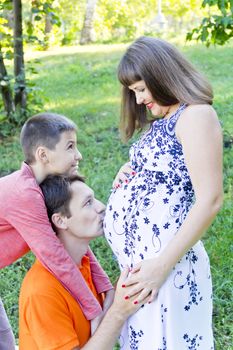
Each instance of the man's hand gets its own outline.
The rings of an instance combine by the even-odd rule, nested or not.
[[[143,304],[148,302],[149,298],[148,296],[139,302],[135,303],[135,297],[137,298],[139,294],[129,297],[127,294],[131,295],[132,293],[131,288],[135,288],[135,285],[127,287],[128,288],[123,287],[129,274],[129,268],[125,268],[121,274],[117,284],[115,295],[113,303],[107,311],[101,322],[99,326],[93,335],[86,344],[82,348],[82,350],[109,350],[113,349],[115,343],[122,327],[124,323],[130,315],[136,312]]]

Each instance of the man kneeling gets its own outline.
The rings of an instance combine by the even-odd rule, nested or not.
[[[126,300],[125,297],[129,290],[121,287],[128,274],[128,270],[123,270],[117,285],[114,301],[105,314],[95,333],[91,336],[91,322],[86,319],[79,306],[75,300],[56,278],[37,260],[26,275],[21,288],[19,304],[19,344],[20,350],[94,350],[112,350],[125,320],[141,306],[132,304],[135,296]],[[44,195],[49,217],[56,233],[67,251],[79,268],[87,284],[99,302],[103,306],[104,302],[102,296],[97,294],[92,278],[89,258],[85,255],[88,249],[89,241],[103,234],[103,227],[104,205],[94,197],[94,193],[84,182],[80,176],[69,177],[57,176],[50,176],[40,185]],[[142,302],[147,302],[148,298]]]

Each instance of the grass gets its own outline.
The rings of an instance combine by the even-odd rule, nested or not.
[[[41,52],[25,55],[32,59],[40,56],[39,74],[34,79],[36,84],[40,86],[46,96],[44,110],[54,111],[65,114],[76,122],[79,128],[78,137],[78,146],[85,160],[81,163],[81,171],[87,178],[87,182],[95,191],[98,198],[105,202],[109,195],[112,181],[118,169],[127,158],[129,145],[124,145],[119,141],[118,123],[120,104],[120,88],[116,78],[116,68],[122,53],[125,49],[125,45],[96,45],[87,47],[65,48],[45,53]],[[216,349],[232,350],[233,336],[233,325],[231,304],[232,298],[232,253],[233,249],[232,240],[232,212],[233,162],[232,141],[233,135],[233,88],[232,84],[233,68],[233,54],[232,45],[208,49],[198,45],[193,45],[181,48],[187,57],[201,70],[206,74],[214,87],[215,95],[215,106],[224,130],[225,139],[224,160],[224,181],[225,203],[214,223],[206,234],[204,239],[206,248],[210,257],[212,269],[214,293],[214,329],[216,345]],[[0,295],[2,296],[15,333],[17,337],[17,301],[20,284],[34,257],[30,254],[0,272]],[[18,168],[23,159],[18,142],[19,131],[15,129],[15,136],[9,139],[0,141],[0,173],[4,174]],[[112,258],[112,254],[103,238],[94,241],[92,246],[101,263],[114,282],[118,272],[117,264]]]

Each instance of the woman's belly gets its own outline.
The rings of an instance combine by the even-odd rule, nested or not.
[[[106,209],[104,228],[106,238],[121,267],[127,264],[130,266],[142,260],[154,257],[160,254],[164,248],[177,231],[186,214],[186,209],[180,203],[180,194],[175,191],[169,195],[167,189],[166,183],[160,183],[159,185],[152,181],[147,181],[145,175],[138,173],[130,182],[115,190],[111,194]]]

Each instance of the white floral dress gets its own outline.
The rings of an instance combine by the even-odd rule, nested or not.
[[[184,220],[194,201],[194,192],[183,154],[182,146],[175,135],[175,125],[186,105],[182,104],[170,118],[157,120],[152,123],[150,129],[144,133],[139,141],[132,145],[130,152],[130,162],[132,167],[136,172],[136,176],[131,176],[128,183],[119,188],[112,190],[107,206],[104,226],[105,230],[105,235],[117,259],[121,270],[125,265],[132,266],[142,260],[158,257],[168,243],[176,233]],[[176,265],[165,282],[160,289],[157,298],[150,304],[145,304],[137,313],[130,317],[123,327],[120,338],[121,350],[214,350],[212,328],[212,288],[209,259],[201,241],[199,241]]]

